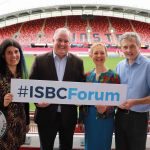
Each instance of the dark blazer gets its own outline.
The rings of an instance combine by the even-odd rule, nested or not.
[[[58,79],[55,66],[54,60],[52,52],[50,52],[36,57],[31,71],[30,78],[30,79],[47,80],[53,80],[57,81]],[[67,81],[82,82],[84,79],[84,73],[83,62],[81,59],[74,55],[70,53],[69,52],[67,59],[67,60],[63,81]],[[42,108],[36,107],[35,118],[35,120],[37,124],[52,123],[54,120],[56,116],[58,104],[50,104],[48,107],[44,108]],[[72,125],[76,124],[77,120],[77,106],[73,105],[61,105],[62,118],[63,124]]]

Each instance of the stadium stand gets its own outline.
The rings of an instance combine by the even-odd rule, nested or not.
[[[22,43],[22,45],[29,45],[29,43],[34,43],[38,42],[35,40],[37,40],[37,36],[42,26],[43,20],[37,20],[33,21],[30,21],[23,24],[21,29],[20,31],[20,35],[18,39],[17,37],[18,42]]]
[[[21,25],[22,24],[15,24],[15,25],[4,27],[6,28],[0,28],[0,42],[4,39],[8,38],[12,38],[16,39],[18,37],[16,36],[17,37],[13,36],[16,34],[17,35],[16,33],[18,32]]]
[[[64,27],[65,23],[65,18],[63,17],[54,17],[50,19],[46,19],[45,22],[43,30],[44,34],[44,35],[41,39],[40,43],[48,43],[52,42],[52,37],[55,30],[60,27]]]
[[[73,42],[78,43],[82,43],[86,42],[84,37],[82,40],[81,38],[81,34],[86,33],[87,21],[82,19],[81,16],[73,16],[73,19],[70,15],[67,20],[67,26],[75,36]]]
[[[107,44],[108,50],[110,54],[121,55],[120,50],[117,48],[118,44],[118,39],[121,34],[125,32],[133,31],[139,33],[141,37],[142,44],[142,48],[141,50],[143,54],[149,56],[150,54],[150,24],[126,19],[112,17],[100,16],[66,16],[62,17],[54,17],[42,19],[35,20],[17,24],[1,28],[0,29],[0,42],[6,38],[13,38],[20,42],[24,49],[24,54],[39,54],[51,50],[52,46],[52,40],[53,34],[56,29],[60,27],[67,27],[71,30],[72,34],[72,41],[71,50],[72,52],[82,56],[87,55],[88,49],[92,43],[101,41]],[[90,41],[88,41],[88,34],[90,34]],[[90,33],[86,30],[90,27]],[[113,28],[113,32],[111,31]]]
[[[72,34],[73,39],[72,43],[81,44],[87,43],[87,28],[90,27],[91,29],[90,35],[91,37],[91,43],[101,41],[110,45],[113,44],[118,44],[117,40],[118,40],[119,35],[125,32],[132,31],[139,33],[142,39],[142,44],[146,44],[149,45],[150,37],[150,24],[136,21],[131,21],[131,20],[112,17],[98,16],[94,16],[93,18],[87,19],[89,18],[84,18],[81,16],[70,16],[66,17],[53,17],[45,19],[41,19],[13,25],[12,26],[8,26],[0,29],[0,41],[5,38],[13,38],[19,41],[24,47],[28,47],[33,43],[52,43],[52,37],[55,29],[66,26],[67,27],[72,31],[73,35]],[[113,27],[114,31],[113,33],[109,30]]]
[[[111,41],[110,42],[106,36],[106,34],[110,34],[109,29],[108,31],[109,26],[108,21],[106,17],[102,17],[96,16],[92,19],[94,20],[90,20],[90,24],[92,28],[92,33],[94,34],[99,33],[100,42],[101,41],[106,43],[110,43]],[[97,41],[94,39],[94,36],[92,41],[95,42],[97,42],[98,40],[97,38]]]
[[[125,32],[133,32],[133,30],[129,22],[129,20],[120,18],[120,19],[112,17],[110,17],[110,20],[112,25],[115,30],[116,34],[121,34]]]
[[[141,22],[135,21],[131,21],[134,27],[136,32],[140,34],[141,38],[143,44],[146,44],[150,42],[150,24],[148,24]]]

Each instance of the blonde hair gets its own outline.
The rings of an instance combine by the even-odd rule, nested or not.
[[[94,43],[89,50],[89,56],[92,56],[94,48],[95,49],[96,48],[100,49],[102,45],[103,48],[104,47],[106,55],[107,56],[108,56],[107,52],[107,48],[106,48],[105,44],[101,43]]]

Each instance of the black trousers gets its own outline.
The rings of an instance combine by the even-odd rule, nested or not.
[[[118,109],[117,114],[116,112],[115,123],[115,136],[116,150],[145,150],[146,148],[146,144],[148,125],[148,114],[147,112],[141,113],[125,110]]]
[[[66,121],[66,123],[65,127],[62,123],[62,118],[61,113],[57,113],[57,115],[55,121],[55,122],[48,124],[46,124],[38,125],[39,136],[40,138],[41,150],[53,150],[54,148],[54,142],[58,131],[59,135],[59,150],[72,150],[73,140],[73,136],[75,128],[75,125],[72,126],[68,126]]]

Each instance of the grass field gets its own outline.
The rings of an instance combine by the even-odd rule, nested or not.
[[[115,70],[115,68],[118,62],[122,60],[124,58],[118,57],[109,57],[106,62],[107,69],[108,68],[109,68],[113,70]],[[92,69],[93,67],[94,69],[94,65],[92,61],[89,57],[80,57],[82,58],[84,62],[84,66],[85,72],[86,72]],[[30,72],[31,67],[33,63],[35,57],[32,55],[26,55],[25,57],[28,70]],[[30,110],[33,111],[34,111],[35,107],[34,104],[30,104]]]
[[[116,66],[117,63],[123,59],[122,57],[109,57],[106,62],[106,66],[109,68],[114,70]],[[82,58],[84,62],[84,66],[85,72],[89,71],[90,70],[94,67],[94,65],[92,61],[89,57],[80,57]],[[26,55],[25,57],[28,70],[30,72],[31,67],[33,63],[35,56],[31,55]]]

